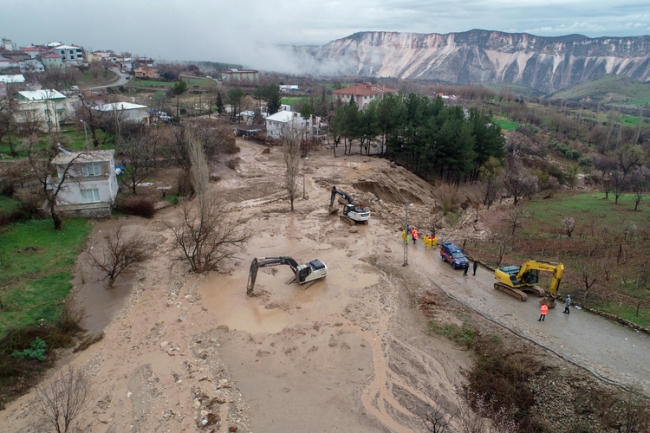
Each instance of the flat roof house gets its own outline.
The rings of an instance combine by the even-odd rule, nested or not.
[[[149,109],[147,106],[124,102],[113,103],[105,104],[99,107],[95,107],[95,109],[106,115],[113,115],[117,113],[121,118],[122,121],[137,123],[142,123],[149,124]]]
[[[108,150],[77,152],[62,151],[51,161],[57,170],[57,177],[48,179],[50,185],[58,185],[67,167],[69,166],[67,174],[57,198],[57,205],[60,213],[72,216],[83,217],[110,217],[112,208],[118,191],[118,185],[115,171],[114,150]]]
[[[42,89],[44,90],[26,91],[21,91],[16,94],[15,99],[17,103],[17,109],[15,115],[16,121],[20,123],[31,122],[39,123],[41,131],[46,131],[59,130],[59,125],[66,117],[66,97],[59,92],[53,89]]]

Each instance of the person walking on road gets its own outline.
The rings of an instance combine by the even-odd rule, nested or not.
[[[570,314],[570,310],[571,300],[570,295],[567,295],[565,299],[565,309],[563,313],[568,314]]]
[[[544,321],[545,318],[548,311],[548,306],[544,304],[542,304],[540,308],[540,319],[539,317],[538,321]]]
[[[473,263],[473,276],[477,275],[476,274],[477,268],[478,268],[478,264],[476,260],[474,260]]]
[[[463,276],[467,276],[468,274],[469,264],[467,264],[467,265],[464,269]]]

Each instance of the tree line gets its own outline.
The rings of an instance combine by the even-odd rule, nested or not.
[[[368,154],[372,151],[402,164],[408,169],[426,179],[438,177],[457,184],[461,181],[476,181],[482,169],[491,158],[503,162],[505,155],[505,140],[500,127],[492,122],[490,113],[473,108],[466,110],[460,106],[447,106],[440,97],[432,99],[422,95],[412,94],[389,94],[382,99],[373,101],[364,109],[360,111],[353,98],[348,104],[336,107],[330,119],[330,131],[336,148],[342,141],[345,154],[350,154],[354,140],[360,145],[360,152]]]

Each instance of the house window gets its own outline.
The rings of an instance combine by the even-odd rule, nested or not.
[[[88,163],[83,165],[82,167],[84,176],[88,177],[95,176],[100,176],[101,174],[101,164],[97,162],[91,162],[93,163]]]
[[[100,201],[99,197],[99,193],[98,189],[84,189],[86,190],[81,190],[82,203],[91,203],[98,202]]]

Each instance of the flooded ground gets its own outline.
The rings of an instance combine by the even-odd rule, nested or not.
[[[403,247],[398,231],[403,217],[402,189],[424,203],[413,207],[413,219],[426,215],[432,205],[426,183],[383,160],[358,156],[333,158],[329,152],[315,153],[306,162],[305,200],[300,195],[291,214],[283,187],[283,159],[278,148],[265,155],[259,145],[238,141],[241,151],[236,169],[218,168],[221,180],[211,185],[211,193],[227,201],[245,224],[252,238],[237,260],[226,263],[219,271],[200,276],[189,273],[181,261],[166,224],[178,221],[179,209],[165,209],[153,220],[127,219],[128,226],[152,243],[152,258],[144,267],[107,292],[87,267],[79,270],[75,281],[78,291],[77,302],[87,308],[87,327],[95,333],[104,328],[105,338],[71,361],[93,378],[93,409],[84,416],[81,427],[87,431],[107,432],[190,431],[288,432],[295,431],[403,432],[422,431],[420,412],[428,406],[452,411],[459,403],[457,392],[464,382],[462,371],[471,368],[472,356],[444,339],[427,334],[427,320],[420,312],[417,300],[427,289],[439,288],[483,315],[607,379],[628,385],[637,384],[649,392],[648,337],[573,308],[570,317],[552,309],[544,323],[538,322],[538,304],[531,298],[525,304],[494,290],[492,273],[480,268],[477,276],[465,276],[441,261],[438,250],[425,251],[421,243],[409,249],[409,267],[402,267]],[[294,276],[287,266],[260,269],[253,297],[245,295],[250,263],[254,257],[289,256],[302,263],[318,258],[328,265],[329,274],[305,290],[299,284],[286,282]],[[362,198],[373,214],[369,225],[351,227],[326,211],[333,185]],[[11,404],[0,416],[8,432],[39,432],[30,395]],[[110,229],[112,221],[98,224],[92,242],[100,240],[99,230]],[[444,315],[444,301],[436,314]]]

